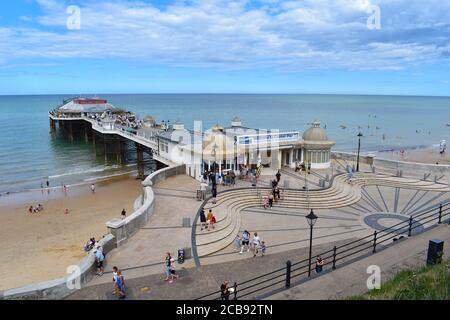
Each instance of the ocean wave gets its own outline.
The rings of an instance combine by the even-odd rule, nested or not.
[[[69,172],[56,175],[49,176],[48,178],[51,179],[55,179],[68,176],[85,174],[90,173],[95,173],[102,172],[110,170],[112,170],[120,168],[120,166],[118,165],[112,165],[114,166],[110,166],[102,168],[93,168],[85,170],[81,170],[69,171]]]

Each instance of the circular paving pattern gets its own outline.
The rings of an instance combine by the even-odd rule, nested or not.
[[[379,231],[383,230],[386,232],[392,232],[399,235],[408,235],[408,224],[406,223],[410,218],[409,216],[397,213],[390,213],[376,213],[368,215],[364,218],[364,222],[370,227],[375,230]],[[412,234],[418,233],[424,230],[424,226],[413,219],[413,226],[414,228],[411,233]],[[403,228],[395,231],[388,228],[395,226],[394,229]],[[399,222],[406,222],[398,226],[394,225],[401,223]]]

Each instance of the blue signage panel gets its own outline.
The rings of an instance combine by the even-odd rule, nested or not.
[[[261,144],[276,143],[296,141],[299,140],[300,132],[283,132],[281,133],[273,133],[254,135],[243,136],[239,136],[237,140],[239,145],[248,145]]]

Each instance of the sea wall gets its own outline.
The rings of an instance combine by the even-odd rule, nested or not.
[[[450,165],[418,163],[414,162],[398,161],[396,160],[384,159],[372,156],[360,155],[360,163],[365,163],[370,165],[376,169],[378,167],[394,171],[403,171],[403,173],[407,172],[416,174],[421,175],[430,175],[427,179],[434,179],[435,176],[439,177],[443,175],[450,175]],[[333,151],[331,155],[333,159],[339,159],[343,160],[356,161],[357,157],[357,154],[344,152]]]
[[[170,177],[181,174],[185,174],[186,169],[184,164],[175,166],[167,167],[150,174],[142,183],[143,187],[142,205],[138,206],[135,200],[135,206],[139,208],[125,219],[114,219],[106,223],[108,230],[108,234],[102,238],[99,242],[107,256],[110,251],[123,244],[145,224],[153,213],[154,205],[154,194],[151,186],[156,183]],[[74,284],[77,283],[82,286],[90,281],[94,275],[96,269],[95,260],[95,255],[92,250],[79,264],[73,267],[77,271],[76,276],[73,274],[60,278],[0,292],[0,300],[30,300],[53,299],[62,299],[72,293],[75,288]]]

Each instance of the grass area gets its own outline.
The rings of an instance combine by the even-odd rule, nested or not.
[[[400,272],[393,278],[382,284],[380,290],[374,289],[362,295],[346,297],[349,300],[448,300],[450,295],[450,258],[439,265],[410,270],[404,270]]]

